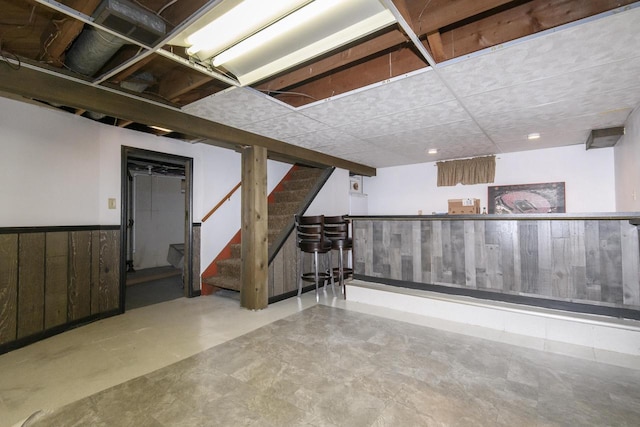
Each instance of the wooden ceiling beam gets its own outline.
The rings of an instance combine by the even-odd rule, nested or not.
[[[84,28],[84,23],[66,16],[62,21],[53,21],[44,31],[41,36],[43,47],[42,56],[46,62],[58,67],[63,66],[65,52],[71,44],[78,36]],[[85,15],[90,16],[100,4],[102,0],[73,0],[66,2],[68,6]]]
[[[307,80],[313,79],[329,72],[348,65],[380,52],[402,44],[408,41],[406,36],[398,30],[388,32],[338,53],[325,58],[289,73],[280,76],[256,86],[255,88],[262,91],[275,91],[287,88],[298,84]]]
[[[526,36],[616,8],[634,2],[634,0],[594,0],[587,2],[575,0],[558,0],[551,2],[544,0],[533,0],[529,2],[488,17],[451,30],[441,34],[443,49],[447,60]]]
[[[427,34],[427,38],[428,48],[433,58],[437,62],[441,62],[447,59],[444,52],[443,42],[441,37],[440,32],[437,31]]]
[[[362,63],[357,64],[295,87],[292,91],[305,94],[305,97],[293,95],[274,95],[275,97],[296,107],[343,93],[385,80],[423,68],[428,65],[424,59],[420,57],[409,47],[404,47]]]
[[[437,31],[442,28],[455,23],[487,11],[513,2],[513,0],[431,0],[427,2],[423,1],[392,0],[407,22],[412,23],[412,28],[417,35],[421,36]]]
[[[179,68],[175,68],[164,76],[160,83],[158,92],[160,96],[173,102],[178,101],[181,96],[206,84],[212,81],[212,78],[204,74],[190,71]]]
[[[238,129],[185,113],[179,110],[94,86],[78,81],[72,80],[33,69],[25,64],[17,70],[0,64],[0,90],[29,98],[33,98],[105,114],[143,124],[160,126],[187,135],[203,138],[205,143],[230,148],[237,148],[249,145],[265,147],[269,151],[287,158],[309,164],[331,166],[346,169],[354,173],[372,177],[377,173],[375,168],[324,154]]]

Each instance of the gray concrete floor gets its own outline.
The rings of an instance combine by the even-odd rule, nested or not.
[[[29,425],[188,426],[299,426],[393,426],[506,425],[510,426],[549,425],[638,426],[640,419],[640,371],[550,353],[440,330],[348,309],[348,305],[327,299],[335,307],[314,304],[313,295],[306,295],[260,312],[249,312],[238,309],[236,300],[202,296],[190,309],[197,311],[207,308],[227,313],[235,324],[240,318],[247,319],[244,335],[237,324],[229,328],[235,335],[215,346],[193,351],[192,355],[158,369],[136,369],[137,375],[79,399],[71,399],[68,405],[53,405],[36,413]],[[176,300],[131,312],[160,312],[179,321],[178,308],[184,300]],[[227,326],[222,320],[216,324],[203,312],[195,329],[212,333]],[[190,339],[206,341],[202,348],[218,340],[200,334]],[[101,369],[117,373],[123,368],[110,368],[106,362]],[[50,354],[44,362],[54,369]],[[251,317],[262,317],[261,322],[251,323]],[[132,365],[145,362],[134,357]],[[10,403],[3,394],[2,404]],[[153,367],[153,357],[146,362]]]

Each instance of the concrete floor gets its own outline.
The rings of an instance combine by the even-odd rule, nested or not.
[[[0,356],[0,426],[21,425],[23,420],[33,415],[28,425],[259,425],[263,426],[302,425],[394,426],[399,425],[639,425],[640,416],[640,371],[529,349],[521,337],[513,337],[518,346],[482,339],[482,328],[474,328],[472,337],[465,325],[449,325],[448,331],[432,329],[428,318],[346,301],[326,295],[317,306],[313,292],[272,305],[266,310],[252,312],[240,308],[237,300],[216,296],[174,300],[141,308],[70,331]],[[456,328],[467,335],[450,332]]]

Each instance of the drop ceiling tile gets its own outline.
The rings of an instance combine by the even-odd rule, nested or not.
[[[573,72],[594,66],[607,64],[640,55],[640,33],[637,29],[640,21],[640,8],[634,8],[620,13],[546,32],[540,35],[502,47],[487,49],[481,54],[475,55],[466,60],[443,65],[439,70],[447,82],[452,85],[459,96],[467,96],[523,83]]]
[[[322,146],[326,147],[335,146],[355,144],[362,142],[359,138],[355,137],[337,129],[329,128],[323,130],[287,137],[283,140],[288,143],[306,148],[314,149]]]
[[[377,146],[401,150],[405,146],[420,146],[424,149],[431,148],[437,148],[449,144],[470,144],[480,140],[488,141],[480,128],[473,121],[463,121],[449,124],[405,131],[394,134],[368,138],[366,141]]]
[[[370,143],[363,141],[358,141],[354,140],[344,144],[332,144],[318,147],[314,148],[314,150],[334,156],[341,157],[348,154],[364,152],[377,147],[373,147]]]
[[[599,129],[611,127],[623,126],[632,109],[621,109],[603,113],[588,114],[570,117],[561,117],[555,116],[551,113],[539,112],[531,112],[530,116],[523,115],[520,117],[497,118],[493,123],[483,118],[483,123],[486,124],[485,129],[488,135],[497,143],[513,139],[519,137],[524,140],[528,134],[533,132],[551,134],[566,131],[589,131],[593,129]]]
[[[474,117],[492,114],[506,114],[515,110],[562,101],[573,101],[580,99],[588,104],[597,103],[602,98],[619,98],[627,106],[640,96],[640,80],[636,77],[640,75],[640,56],[626,61],[620,61],[607,65],[594,67],[563,75],[517,85],[465,97],[462,101]],[[576,108],[586,108],[577,105]]]
[[[372,148],[362,152],[349,153],[342,156],[344,159],[356,162],[377,168],[405,165],[418,162],[395,151],[378,148]]]
[[[322,122],[330,126],[335,127],[367,120],[428,105],[437,104],[454,99],[451,93],[442,83],[437,75],[431,69],[385,83],[373,86],[338,97],[302,107],[298,111],[307,116]]]
[[[572,145],[585,144],[591,130],[557,130],[549,133],[542,133],[540,139],[534,141],[530,141],[518,135],[514,135],[513,139],[506,138],[498,144],[502,152],[513,152],[534,150],[558,147]]]
[[[378,136],[394,134],[414,129],[421,129],[470,119],[470,117],[457,101],[450,101],[421,107],[415,109],[391,114],[373,119],[343,126],[339,128],[350,134],[364,139]]]
[[[216,122],[236,127],[250,123],[262,121],[279,116],[291,113],[292,109],[281,104],[266,95],[252,89],[244,88],[230,88],[230,89],[217,93],[182,107],[184,112]]]
[[[277,139],[283,139],[287,137],[317,131],[326,128],[326,125],[302,115],[298,113],[294,112],[258,122],[249,123],[242,126],[244,130],[272,138]]]

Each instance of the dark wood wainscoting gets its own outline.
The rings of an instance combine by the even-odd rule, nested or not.
[[[81,323],[121,312],[120,302],[120,276],[119,265],[120,243],[120,226],[80,226],[76,227],[46,227],[0,228],[0,354],[62,331]]]

